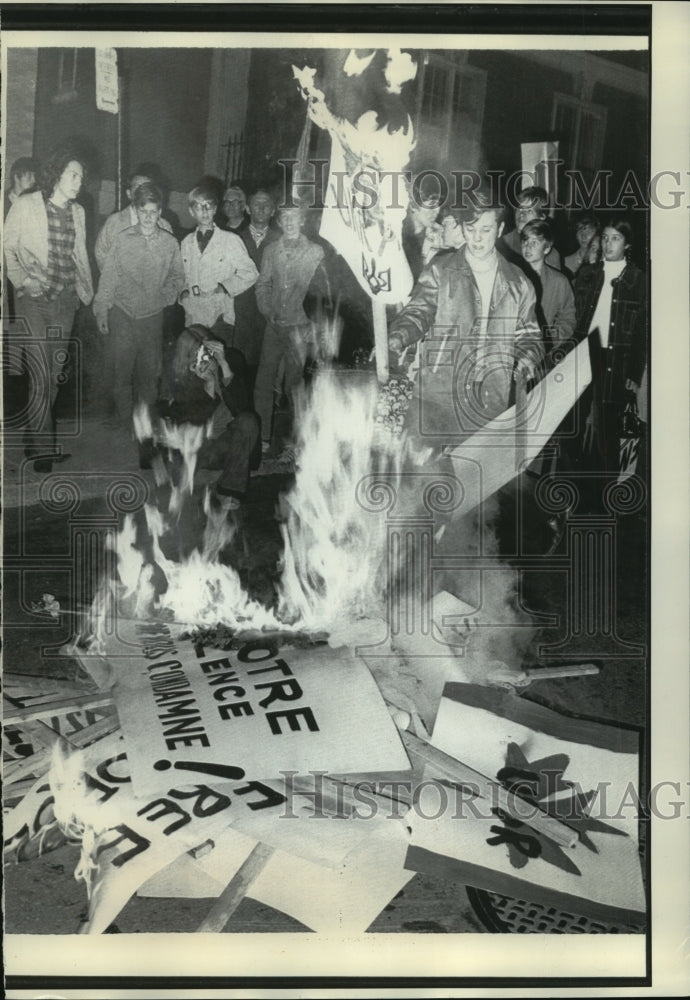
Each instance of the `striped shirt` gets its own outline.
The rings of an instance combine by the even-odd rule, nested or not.
[[[75,227],[70,202],[63,210],[49,200],[46,203],[48,227],[48,247],[47,288],[44,296],[49,300],[53,300],[64,290],[74,290],[76,279],[76,265],[73,257],[75,241]]]

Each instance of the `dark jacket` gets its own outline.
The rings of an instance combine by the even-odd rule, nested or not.
[[[593,378],[598,385],[598,395],[603,401],[622,402],[625,390],[625,381],[629,378],[639,385],[646,364],[646,330],[647,292],[645,275],[630,262],[618,278],[614,279],[608,345],[602,353],[597,339],[592,338]],[[587,337],[604,281],[604,267],[602,262],[592,265],[582,265],[575,278],[575,296],[577,321],[576,336],[578,340]]]
[[[426,339],[433,340],[433,349],[427,352],[431,378],[424,380],[426,399],[443,407],[451,406],[454,393],[480,393],[486,422],[510,407],[515,365],[520,358],[527,358],[537,367],[544,357],[542,336],[536,319],[534,287],[521,271],[498,254],[498,264],[492,292],[486,336],[479,340],[478,330],[482,312],[481,294],[466,259],[465,247],[454,252],[437,256],[422,271],[409,301],[391,324],[390,334],[400,336],[405,346]]]
[[[190,372],[184,379],[174,384],[174,399],[160,401],[158,408],[158,415],[179,423],[203,424],[210,420],[219,404],[220,400],[218,396],[211,397],[205,390],[203,381]],[[243,356],[239,351],[226,347],[225,353],[233,378],[228,385],[220,387],[222,399],[233,417],[253,411],[251,397],[247,383],[246,366]]]

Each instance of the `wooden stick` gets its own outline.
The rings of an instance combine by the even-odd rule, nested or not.
[[[19,781],[29,775],[40,776],[46,772],[50,766],[51,752],[48,748],[42,747],[29,757],[13,760],[5,764],[3,770],[3,780],[6,785]]]
[[[99,693],[60,699],[55,701],[13,710],[4,715],[4,725],[18,725],[32,720],[43,719],[68,714],[69,712],[102,707],[113,704],[113,698],[109,692],[99,692]]]
[[[407,731],[402,731],[401,736],[406,749],[416,758],[429,766],[436,775],[467,786],[478,793],[481,798],[488,799],[509,816],[550,838],[562,847],[571,848],[577,844],[579,837],[577,833],[560,821],[542,811],[538,805],[511,793],[497,781],[493,780]],[[531,809],[529,817],[525,816],[525,809],[516,809],[515,802],[522,802],[523,806],[530,805]]]
[[[44,745],[31,756],[10,761],[4,767],[4,782],[17,782],[28,774],[33,774],[38,777],[47,771],[50,765],[52,745],[60,739],[64,739],[75,751],[106,736],[118,729],[120,724],[117,714],[113,714],[75,732],[66,737],[61,736],[44,723],[38,721],[28,724],[38,728],[28,730],[30,737]],[[28,728],[26,723],[23,728]]]
[[[372,308],[374,335],[376,367],[378,380],[381,385],[387,384],[389,380],[388,349],[388,334],[385,303],[372,298]]]
[[[270,860],[274,852],[274,848],[259,841],[237,871],[216,901],[207,915],[198,928],[198,932],[207,933],[217,933],[222,932],[230,918],[246,895],[252,884]]]
[[[527,377],[523,371],[519,370],[516,373],[515,432],[515,466],[516,472],[520,473],[525,459],[527,436],[526,422],[527,406]]]

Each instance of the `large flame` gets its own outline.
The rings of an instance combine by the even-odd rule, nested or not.
[[[166,538],[173,536],[182,511],[174,489],[167,511],[148,503],[145,508],[146,539],[131,514],[127,516],[117,536],[110,543],[116,555],[123,602],[136,617],[164,614],[181,623],[210,626],[221,624],[235,629],[298,628],[311,631],[331,631],[344,621],[367,617],[385,617],[386,572],[384,516],[361,507],[358,488],[373,471],[392,474],[399,468],[403,440],[383,432],[376,419],[377,385],[369,373],[324,371],[318,374],[309,393],[305,390],[297,403],[296,478],[292,490],[282,498],[284,555],[275,612],[249,597],[236,570],[221,559],[236,530],[236,523],[213,504],[206,488],[203,503],[206,521],[202,542],[187,556],[177,559],[166,553]],[[164,443],[171,448],[178,444],[182,459],[181,481],[187,493],[193,484],[193,471],[203,435],[180,427],[173,436],[166,431]],[[136,430],[147,438],[156,432],[140,412]]]
[[[346,621],[364,617],[385,617],[386,571],[386,529],[383,514],[363,509],[359,487],[373,471],[392,476],[399,468],[403,441],[383,433],[376,419],[377,384],[366,375],[343,376],[328,370],[317,377],[309,398],[304,397],[297,413],[298,443],[298,470],[295,485],[282,504],[287,519],[282,526],[284,551],[279,608],[280,616],[307,628],[331,630]]]

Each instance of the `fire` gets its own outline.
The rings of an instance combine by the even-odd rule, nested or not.
[[[119,533],[109,541],[117,559],[121,604],[135,617],[143,618],[161,614],[181,623],[211,626],[220,624],[237,629],[279,629],[288,627],[314,631],[330,631],[346,620],[385,616],[386,570],[386,536],[383,515],[365,510],[360,502],[359,487],[375,471],[392,475],[399,466],[404,441],[382,431],[376,418],[377,384],[367,373],[324,371],[316,376],[310,392],[304,391],[297,405],[297,471],[293,489],[280,500],[285,521],[281,527],[284,546],[282,573],[277,596],[277,612],[250,598],[234,568],[222,561],[222,555],[237,530],[236,523],[213,505],[207,488],[204,493],[205,530],[200,545],[184,558],[176,559],[166,552],[166,539],[173,537],[182,512],[182,497],[192,491],[197,453],[205,435],[196,428],[166,429],[158,440],[181,453],[180,485],[174,486],[167,511],[148,503],[145,508],[146,541],[132,514],[126,517]],[[136,432],[147,438],[157,433],[144,412],[138,411]],[[326,355],[334,353],[340,328],[337,318],[328,325]]]
[[[381,172],[396,172],[404,169],[415,146],[415,136],[412,122],[408,114],[405,126],[391,132],[385,125],[379,127],[377,114],[374,110],[365,112],[355,124],[334,115],[326,105],[324,93],[315,84],[316,71],[308,67],[299,68],[293,65],[293,74],[308,105],[308,113],[314,123],[336,137],[352,157],[362,166],[372,167]],[[397,93],[398,83],[394,73],[389,83],[390,89]],[[407,79],[414,77],[405,75],[411,69],[406,65],[402,75]]]
[[[376,419],[377,385],[364,374],[340,375],[328,370],[318,375],[309,398],[304,397],[297,415],[298,440],[297,453],[298,470],[294,487],[282,503],[286,520],[282,527],[284,552],[279,604],[280,617],[311,629],[331,630],[345,620],[386,615],[383,605],[387,584],[386,531],[383,514],[370,512],[362,506],[359,488],[374,471],[391,476],[399,469],[403,441],[382,433]]]
[[[83,752],[72,750],[64,740],[58,739],[54,745],[49,773],[49,783],[54,800],[53,809],[58,824],[69,840],[81,842],[81,854],[74,874],[77,881],[84,881],[90,900],[94,887],[97,868],[94,858],[97,836],[119,821],[99,798],[87,786]]]

